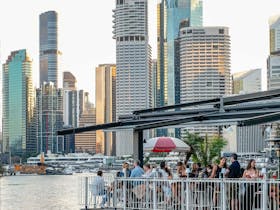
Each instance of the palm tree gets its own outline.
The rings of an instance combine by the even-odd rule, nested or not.
[[[200,162],[203,166],[207,166],[207,165],[212,163],[218,161],[221,152],[223,148],[227,143],[223,138],[219,137],[220,136],[209,138],[206,134],[205,138],[202,137],[197,134],[192,134],[188,132],[186,132],[183,136],[183,138],[184,142],[188,144],[190,147],[190,151],[186,153],[186,161],[187,161],[192,157],[193,162]]]

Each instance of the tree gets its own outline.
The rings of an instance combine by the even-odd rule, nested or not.
[[[186,132],[183,137],[184,142],[188,144],[190,146],[190,150],[186,155],[186,161],[187,161],[192,157],[193,162],[199,162],[204,166],[205,166],[214,162],[216,162],[219,160],[220,154],[223,148],[227,143],[224,139],[218,136],[210,138],[210,140],[206,134],[205,138],[202,137],[197,134],[192,134],[188,132]]]

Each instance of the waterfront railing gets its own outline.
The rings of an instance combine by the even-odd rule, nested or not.
[[[96,177],[92,176],[86,176],[81,178],[81,184],[80,182],[81,191],[80,195],[81,207],[88,209],[104,207],[119,209],[156,209],[201,210],[212,210],[216,209],[225,210],[280,210],[280,180],[268,179],[228,179],[224,178],[218,179],[211,179],[207,178],[199,179],[188,178],[184,179],[179,179],[143,178],[122,178],[104,177],[104,183],[96,181]]]

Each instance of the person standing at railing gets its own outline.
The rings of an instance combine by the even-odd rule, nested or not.
[[[124,162],[122,166],[122,172],[121,170],[119,174],[120,176],[121,177],[130,177],[131,173],[131,170],[129,168],[129,164],[126,162]]]
[[[150,164],[146,163],[143,167],[144,171],[143,177],[145,178],[149,178],[153,176],[153,174]]]
[[[140,166],[140,162],[141,161],[138,160],[134,161],[134,168],[131,172],[130,177],[142,177],[143,173],[144,175],[144,171]]]
[[[247,210],[252,210],[253,206],[255,193],[258,191],[258,184],[254,183],[246,183],[245,192],[244,198],[243,207],[242,209]],[[256,163],[254,159],[250,159],[252,160],[249,160],[247,167],[243,174],[243,178],[251,179],[255,179],[259,178],[259,172],[256,168]]]
[[[160,168],[158,172],[159,172],[159,177],[162,178],[167,179],[168,178],[167,167],[165,161],[162,161],[160,164]]]
[[[183,178],[187,177],[186,168],[186,166],[182,163],[184,162],[178,162],[177,165],[177,174],[179,178]]]
[[[222,178],[223,174],[222,171],[227,169],[226,159],[225,157],[222,157],[221,156],[220,161],[218,165],[214,165],[213,168],[212,173],[210,177],[211,178]]]
[[[189,175],[190,178],[198,178],[199,177],[199,173],[202,171],[201,164],[199,163],[193,163],[192,165],[192,169],[190,174]]]
[[[235,153],[231,155],[231,164],[229,168],[226,173],[228,178],[240,178],[241,176],[241,168],[239,163],[237,160],[238,156]],[[230,200],[231,210],[238,210],[239,208],[238,209],[239,201],[238,203],[239,188],[239,184],[237,183],[230,183],[229,189],[228,196]]]
[[[214,165],[213,167],[211,176],[208,178],[223,178],[224,176],[224,172],[225,172],[227,168],[226,159],[225,157],[221,157],[218,165]],[[213,200],[214,206],[217,206],[219,198],[220,198],[220,183],[213,183]]]

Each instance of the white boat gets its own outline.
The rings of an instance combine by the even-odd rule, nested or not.
[[[63,155],[61,154],[57,154],[47,153],[44,157],[44,163],[48,165],[69,165],[96,164],[102,164],[107,161],[108,158],[112,159],[112,157],[105,156],[101,155],[91,155],[87,153],[71,153]],[[33,165],[37,165],[42,162],[42,155],[39,155],[35,157],[31,157],[27,159],[27,164]]]

